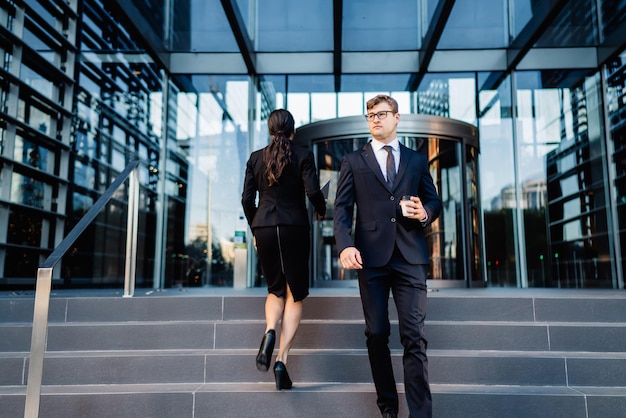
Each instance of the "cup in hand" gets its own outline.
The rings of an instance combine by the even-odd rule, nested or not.
[[[407,202],[408,204],[411,200],[410,199],[411,195],[403,195],[401,198],[400,203],[402,211],[403,216],[408,217],[412,215],[412,208],[408,207]]]

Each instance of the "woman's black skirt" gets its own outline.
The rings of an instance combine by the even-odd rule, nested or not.
[[[282,225],[278,226],[255,228],[254,233],[259,261],[267,282],[268,292],[280,297],[286,297],[286,283],[290,288],[295,301],[303,300],[309,293],[309,269],[310,235],[309,227]]]

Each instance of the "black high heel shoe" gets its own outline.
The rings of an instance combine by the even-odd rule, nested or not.
[[[276,385],[276,389],[279,390],[285,389],[288,390],[292,388],[292,382],[290,378],[285,365],[280,361],[276,361],[274,366],[274,370]]]
[[[265,333],[260,346],[259,351],[256,358],[256,366],[258,370],[264,372],[268,371],[275,343],[275,330],[270,330]]]

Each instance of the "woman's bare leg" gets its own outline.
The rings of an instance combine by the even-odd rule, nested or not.
[[[285,299],[276,296],[275,294],[269,293],[266,299],[265,306],[266,332],[272,329],[276,330],[283,314],[285,307]]]
[[[280,346],[276,361],[280,361],[285,364],[287,364],[287,358],[292,345],[302,317],[302,301],[295,302],[289,286],[287,284],[287,292],[282,321],[282,327],[280,335]]]

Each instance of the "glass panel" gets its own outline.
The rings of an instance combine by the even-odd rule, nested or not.
[[[50,186],[43,182],[13,171],[11,185],[11,202],[48,210],[50,209],[51,197],[51,186]]]
[[[518,187],[521,200],[518,204],[523,216],[528,287],[612,287],[610,258],[611,246],[608,234],[605,178],[603,166],[606,162],[602,142],[602,112],[599,76],[585,77],[575,72],[561,72],[558,81],[552,72],[532,73],[517,73],[518,88],[517,92],[519,115],[517,134],[518,142],[519,174]]]
[[[342,44],[344,51],[403,51],[419,49],[421,37],[418,24],[421,20],[418,6],[419,2],[414,0],[397,0],[392,3],[388,3],[371,0],[363,0],[356,2],[343,2],[343,23]],[[393,11],[385,11],[389,6]],[[332,34],[332,27],[329,32]]]
[[[427,155],[429,159],[430,171],[442,201],[442,210],[440,216],[425,230],[431,258],[429,279],[438,280],[464,280],[464,260],[465,254],[463,239],[463,205],[460,160],[460,143],[432,138],[420,138],[415,140],[417,150]]]
[[[598,28],[597,23],[596,0],[568,0],[562,10],[546,30],[536,44],[535,47],[544,47],[589,46],[594,45],[597,41]],[[550,7],[550,2],[541,2],[542,7]]]
[[[423,79],[418,89],[418,109],[417,113],[447,117],[463,121],[472,124],[476,123],[476,110],[475,100],[476,82],[474,73],[453,73],[449,74],[444,73],[440,74],[427,74]]]
[[[287,108],[292,114],[294,118],[296,128],[300,126],[311,122],[311,118],[310,115],[311,111],[310,106],[310,95],[307,93],[289,93],[287,96]]]
[[[93,205],[94,199],[89,196],[82,194],[76,191],[72,196],[72,213],[78,218],[84,216],[87,212]]]
[[[468,263],[471,271],[467,272],[469,280],[474,281],[484,281],[483,270],[482,237],[481,231],[480,214],[479,190],[478,149],[472,146],[466,145],[465,150],[466,193],[465,203],[466,211],[466,217],[468,224],[468,243],[469,247],[466,253],[469,258]]]
[[[248,112],[251,106],[248,102],[250,84],[247,76],[195,76],[190,79],[198,89],[198,94],[179,93],[175,96],[177,113],[176,141],[171,141],[169,147],[177,157],[167,163],[166,193],[169,197],[168,204],[168,226],[165,286],[232,286],[234,270],[234,237],[239,215],[243,215],[240,202],[246,162],[250,153],[249,140]]]
[[[6,259],[11,261],[4,264],[4,275],[3,279],[12,278],[26,278],[31,279],[37,276],[37,270],[39,265],[44,259],[40,253],[29,248],[28,250],[9,248],[5,248]],[[32,285],[28,288],[32,290]]]
[[[93,224],[87,228],[83,234],[79,236],[71,251],[63,259],[65,285],[80,283],[83,287],[88,283],[96,284],[103,287],[123,287],[125,260],[124,256],[126,235],[126,219],[125,208],[112,200],[98,216]]]
[[[94,189],[96,188],[94,183],[96,170],[92,166],[86,165],[82,162],[77,160],[74,166],[74,183],[80,186],[90,189]]]
[[[455,3],[437,47],[439,49],[457,49],[466,48],[470,49],[493,48],[501,48],[508,45],[508,32],[505,8],[506,0],[466,0]]]
[[[39,247],[43,244],[42,239],[42,226],[47,223],[40,214],[30,213],[19,210],[10,210],[7,237],[7,242],[9,243],[33,247]]]
[[[621,254],[617,254],[618,261],[621,265],[622,272],[626,272],[626,52],[625,51],[606,67],[607,90],[606,94],[609,129],[608,135],[611,142],[613,155],[609,158],[615,177],[615,181],[611,186],[614,192],[617,210],[617,224],[613,227],[617,231]]]
[[[383,92],[400,91],[406,91],[411,75],[409,74],[351,74],[345,75],[345,74],[341,76],[341,92],[355,92],[362,93],[366,89],[370,91],[379,91]],[[367,97],[371,97],[369,94]]]
[[[258,28],[256,49],[260,52],[294,52],[317,51],[331,51],[333,47],[333,0],[310,0],[306,1],[280,0],[263,0],[258,10],[258,19],[256,23]]]
[[[608,37],[615,33],[615,32],[626,19],[626,0],[604,0],[599,3],[601,4],[600,11],[600,29],[603,37]]]
[[[314,247],[314,255],[313,260],[316,264],[314,268],[314,277],[322,282],[318,282],[316,286],[331,286],[339,281],[357,280],[357,270],[345,270],[340,266],[334,238],[333,220],[334,216],[334,202],[342,157],[346,154],[362,147],[367,143],[369,137],[355,137],[342,140],[316,142],[315,146],[317,151],[317,166],[320,173],[319,177],[321,185],[330,179],[326,218],[322,221],[315,221],[313,224],[315,239],[319,244]]]
[[[189,1],[173,1],[173,26],[172,45],[173,51],[226,52],[238,52],[239,50],[224,10],[219,0],[193,0]]]
[[[14,159],[27,165],[48,173],[53,174],[54,172],[54,153],[47,148],[32,142],[24,139],[19,135],[15,135],[14,155]]]
[[[510,0],[511,7],[509,17],[511,23],[511,27],[510,31],[513,39],[517,38],[526,26],[537,13],[541,10],[542,2],[538,1],[518,0]],[[544,7],[550,3],[543,3]]]
[[[40,38],[34,34],[30,30],[29,25],[24,27],[23,39],[27,45],[31,46],[34,50],[38,52],[44,59],[48,60],[51,64],[57,65],[61,61],[60,54],[53,49],[58,46],[54,44],[54,43],[47,39],[45,41]]]
[[[289,93],[295,93],[334,92],[334,75],[287,75],[287,83],[289,87]]]
[[[131,0],[134,6],[144,14],[144,16],[149,16],[149,19],[145,19],[142,23],[148,25],[152,30],[153,34],[160,37],[160,46],[165,44],[163,37],[166,32],[169,28],[165,28],[165,16],[170,12],[166,10],[166,6],[171,7],[171,2],[168,0]],[[172,3],[188,3],[188,1],[182,2],[178,1]]]
[[[255,24],[256,22],[256,8],[258,0],[236,0],[236,7],[238,7],[243,23],[247,31],[247,34],[253,43],[254,44],[256,28]]]
[[[313,93],[311,96],[311,121],[313,122],[321,120],[331,119],[337,117],[337,105],[336,94],[332,93]]]
[[[365,114],[366,102],[363,93],[338,93],[338,112],[337,116],[340,117],[358,115]]]
[[[516,265],[514,215],[516,205],[515,194],[513,189],[514,179],[513,125],[510,89],[511,85],[508,76],[497,86],[491,86],[490,79],[497,78],[500,74],[478,73],[478,84],[481,88],[478,94],[480,143],[480,191],[483,214],[486,271],[488,286],[507,287],[516,287],[518,280]]]

